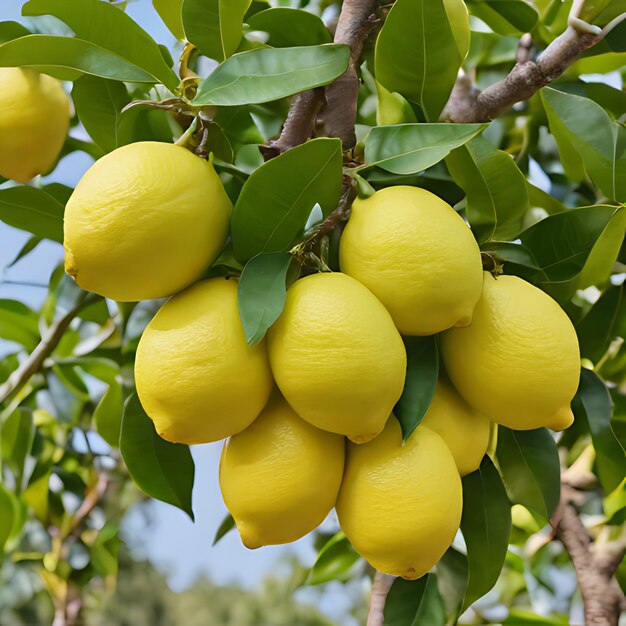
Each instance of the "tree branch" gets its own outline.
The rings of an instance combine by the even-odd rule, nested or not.
[[[518,62],[506,78],[480,92],[473,91],[468,85],[467,78],[462,78],[458,81],[442,114],[442,119],[459,123],[487,122],[497,117],[516,103],[530,98],[541,88],[554,80],[576,61],[580,54],[602,39],[604,33],[589,32],[570,25],[558,38],[553,41],[535,61],[529,60]]]
[[[577,511],[575,505],[580,503],[582,494],[563,481],[562,486],[561,501],[551,520],[551,524],[557,537],[561,542],[569,554],[575,569],[579,587],[583,598],[585,615],[585,625],[590,626],[617,626],[621,611],[626,608],[626,599],[614,576],[616,570],[624,554],[623,545],[617,546],[608,544],[604,546],[594,544]]]
[[[23,387],[34,374],[40,370],[45,360],[54,350],[61,340],[66,330],[81,310],[96,301],[98,297],[93,294],[88,294],[73,308],[64,315],[53,322],[34,350],[19,366],[0,387],[0,404],[4,403]]]
[[[384,574],[378,571],[374,575],[371,595],[369,612],[367,622],[367,626],[383,626],[384,622],[384,610],[387,596],[396,578],[395,576]]]

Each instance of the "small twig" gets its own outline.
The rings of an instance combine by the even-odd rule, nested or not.
[[[66,314],[54,321],[33,351],[19,366],[0,387],[0,404],[4,403],[23,387],[33,375],[40,370],[45,360],[54,350],[61,340],[66,330],[78,314],[86,307],[96,301],[98,297],[94,294],[84,294],[80,302]]]
[[[367,626],[383,626],[384,622],[384,610],[387,596],[396,578],[397,577],[386,574],[377,571],[374,577],[372,587],[369,612],[367,622]]]

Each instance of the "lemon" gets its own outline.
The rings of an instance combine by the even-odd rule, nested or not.
[[[438,433],[444,440],[451,451],[461,477],[478,469],[489,445],[491,430],[491,422],[470,406],[454,389],[448,382],[440,378],[432,402],[419,427],[426,427]]]
[[[244,430],[259,414],[268,400],[273,384],[264,341],[251,349],[247,344],[238,313],[236,281],[214,278],[196,284],[167,301],[146,328],[138,345],[135,366],[136,387],[142,405],[154,422],[158,435],[172,442],[194,444],[216,441]]]
[[[288,291],[283,312],[268,334],[268,350],[274,378],[287,401],[301,417],[319,428],[344,435],[357,442],[368,441],[381,431],[402,391],[405,377],[406,354],[402,340],[385,308],[369,290],[355,280],[341,273],[320,273],[298,280]]]
[[[119,301],[129,301],[165,297],[177,292],[198,278],[225,245],[232,206],[212,165],[180,146],[157,142],[139,142],[115,150],[96,162],[81,179],[66,206],[64,230],[65,230],[66,270],[82,288]]]
[[[0,176],[24,183],[37,175],[47,173],[55,163],[62,149],[69,126],[70,114],[69,100],[58,80],[30,69],[9,67],[0,69]]]
[[[442,334],[440,344],[441,353],[446,370],[453,384],[466,401],[491,420],[515,430],[527,430],[544,426],[559,430],[567,427],[574,421],[570,403],[577,389],[580,370],[580,357],[576,333],[568,317],[556,302],[544,292],[518,277],[501,275],[498,279],[485,272],[483,294],[475,310],[472,324],[466,328],[452,329]]]
[[[396,418],[391,418],[383,432],[371,442],[358,446],[348,445],[344,476],[336,506],[340,526],[356,550],[374,567],[381,572],[412,580],[420,577],[429,571],[451,544],[460,525],[462,506],[462,491],[461,482],[452,454],[441,437],[426,427],[419,426],[403,445],[401,430]]]
[[[248,548],[287,543],[298,539],[315,529],[326,517],[335,504],[343,473],[345,449],[344,437],[320,430],[300,418],[279,394],[275,394],[261,414],[249,428],[228,440],[224,446],[220,466],[220,485],[225,504],[233,516],[243,542]]]
[[[354,201],[351,215],[340,242],[340,263],[342,271],[358,280],[371,290],[387,308],[400,332],[406,335],[430,335],[454,326],[464,326],[470,322],[474,307],[480,296],[482,285],[482,266],[479,248],[469,228],[451,206],[430,192],[419,188],[404,186],[395,186],[378,191],[368,198]]]

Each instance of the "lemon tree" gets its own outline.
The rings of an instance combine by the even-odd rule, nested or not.
[[[368,626],[445,626],[458,623],[617,625],[626,604],[626,345],[626,129],[626,4],[621,0],[394,0],[127,0],[26,0],[19,21],[0,22],[0,233],[25,232],[24,245],[6,266],[0,315],[0,622],[15,623],[33,603],[43,602],[55,626],[86,624],[116,584],[121,522],[132,503],[152,497],[194,516],[192,491],[197,468],[189,446],[224,440],[218,481],[229,516],[215,522],[217,543],[228,532],[239,533],[243,549],[289,543],[311,534],[319,554],[297,581],[306,587],[359,580],[368,588]],[[24,302],[11,272],[42,244],[55,247],[65,260],[52,269],[38,308]],[[92,161],[74,189],[58,181],[66,157],[80,151]],[[157,42],[132,15],[133,2],[152,12],[170,34]]]

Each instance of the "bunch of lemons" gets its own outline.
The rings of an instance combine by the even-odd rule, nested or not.
[[[542,291],[519,278],[483,273],[479,248],[464,220],[444,201],[422,188],[391,186],[355,203],[340,243],[340,272],[315,274],[299,279],[288,290],[284,310],[263,341],[252,347],[247,344],[238,312],[237,279],[215,278],[197,281],[227,243],[232,205],[212,165],[178,145],[142,141],[118,149],[97,161],[82,178],[67,204],[65,215],[66,270],[81,287],[121,302],[172,296],[147,326],[138,346],[135,367],[137,393],[160,436],[172,442],[198,444],[226,439],[220,467],[221,491],[246,547],[292,542],[316,528],[334,507],[341,527],[358,552],[380,571],[414,580],[430,570],[451,544],[460,525],[462,506],[461,476],[476,470],[487,450],[493,423],[521,430],[542,427],[565,429],[573,419],[569,404],[577,389],[580,359],[575,329],[558,304]],[[407,357],[402,336],[437,335],[443,367],[433,401],[420,425],[406,441],[392,412],[404,389]],[[45,170],[58,155],[59,144],[42,151],[41,162],[23,165],[8,157],[3,143],[0,150],[0,173],[21,181]],[[67,102],[46,78],[17,69],[20,81],[32,81],[58,105],[61,117],[67,117]]]

